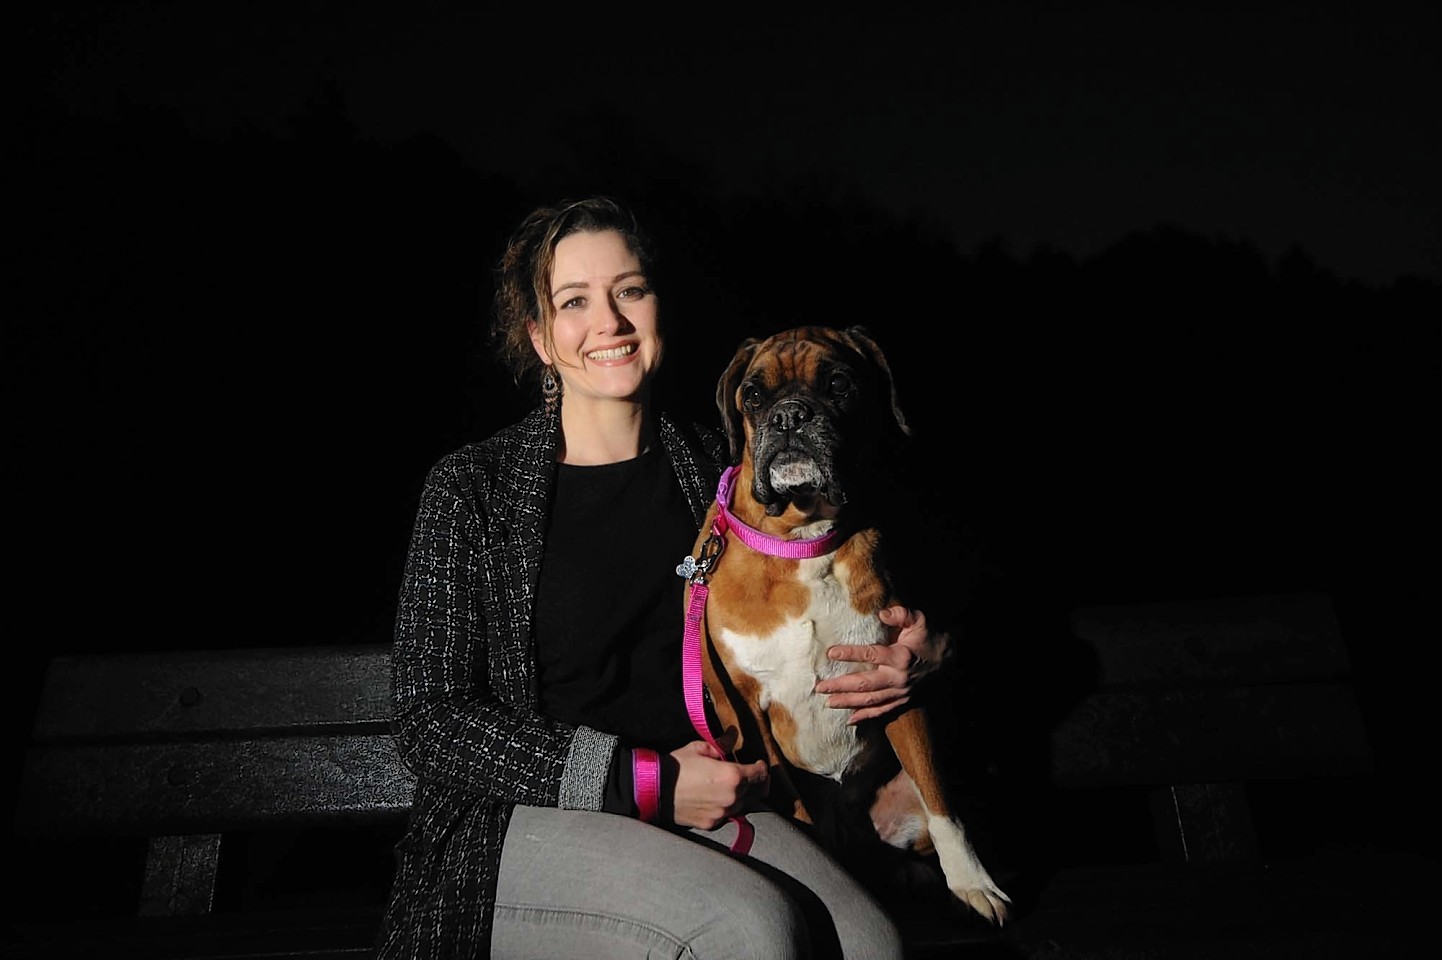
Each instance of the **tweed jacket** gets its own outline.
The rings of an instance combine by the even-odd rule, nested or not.
[[[401,757],[418,778],[409,825],[396,848],[396,875],[377,942],[380,960],[487,957],[501,848],[512,807],[519,804],[599,811],[617,738],[600,731],[550,720],[537,712],[537,674],[531,627],[559,436],[559,416],[538,407],[516,424],[443,457],[429,472],[420,500],[399,596],[393,655],[394,730]],[[658,434],[700,529],[726,456],[724,439],[709,427],[684,427],[662,414]],[[684,612],[677,608],[678,655]]]

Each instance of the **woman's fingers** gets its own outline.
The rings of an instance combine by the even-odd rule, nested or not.
[[[679,825],[713,829],[754,799],[765,796],[769,786],[769,772],[765,761],[740,764],[716,756],[717,751],[704,741],[695,741],[671,753],[676,760],[678,769],[673,795],[674,821]]]
[[[838,644],[828,648],[828,657],[833,660],[868,665],[871,669],[857,670],[818,681],[814,689],[818,693],[827,696],[827,706],[852,710],[851,723],[884,715],[909,701],[915,683],[936,668],[949,653],[949,635],[929,631],[924,612],[895,604],[879,611],[878,616],[889,628],[890,642],[866,645]]]

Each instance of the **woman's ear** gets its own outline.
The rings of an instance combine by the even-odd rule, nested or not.
[[[535,321],[527,321],[527,327],[531,342],[539,357],[545,365],[550,366],[553,362],[547,351],[540,325]]]

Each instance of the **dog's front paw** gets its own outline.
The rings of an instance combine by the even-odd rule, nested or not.
[[[994,925],[1001,926],[1007,918],[1010,899],[997,885],[980,861],[965,836],[964,830],[959,821],[938,817],[931,822],[931,833],[949,889],[963,903]]]
[[[1011,899],[996,886],[989,883],[984,887],[961,889],[952,888],[952,892],[964,903],[985,919],[997,926],[1003,926],[1008,916],[1008,905]]]

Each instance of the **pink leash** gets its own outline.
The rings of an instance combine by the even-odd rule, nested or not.
[[[716,500],[718,508],[711,534],[702,545],[700,558],[686,557],[675,571],[690,582],[690,596],[686,618],[683,649],[683,686],[688,715],[697,733],[722,755],[728,755],[713,737],[705,714],[702,663],[702,621],[707,597],[709,575],[725,548],[725,534],[730,530],[746,546],[768,555],[794,559],[806,559],[823,555],[831,549],[839,533],[834,529],[818,537],[805,540],[785,540],[771,536],[746,525],[730,513],[731,485],[738,469],[732,465],[724,471],[719,482]],[[730,817],[739,831],[729,850],[741,856],[750,851],[754,837],[754,828],[741,814]]]

